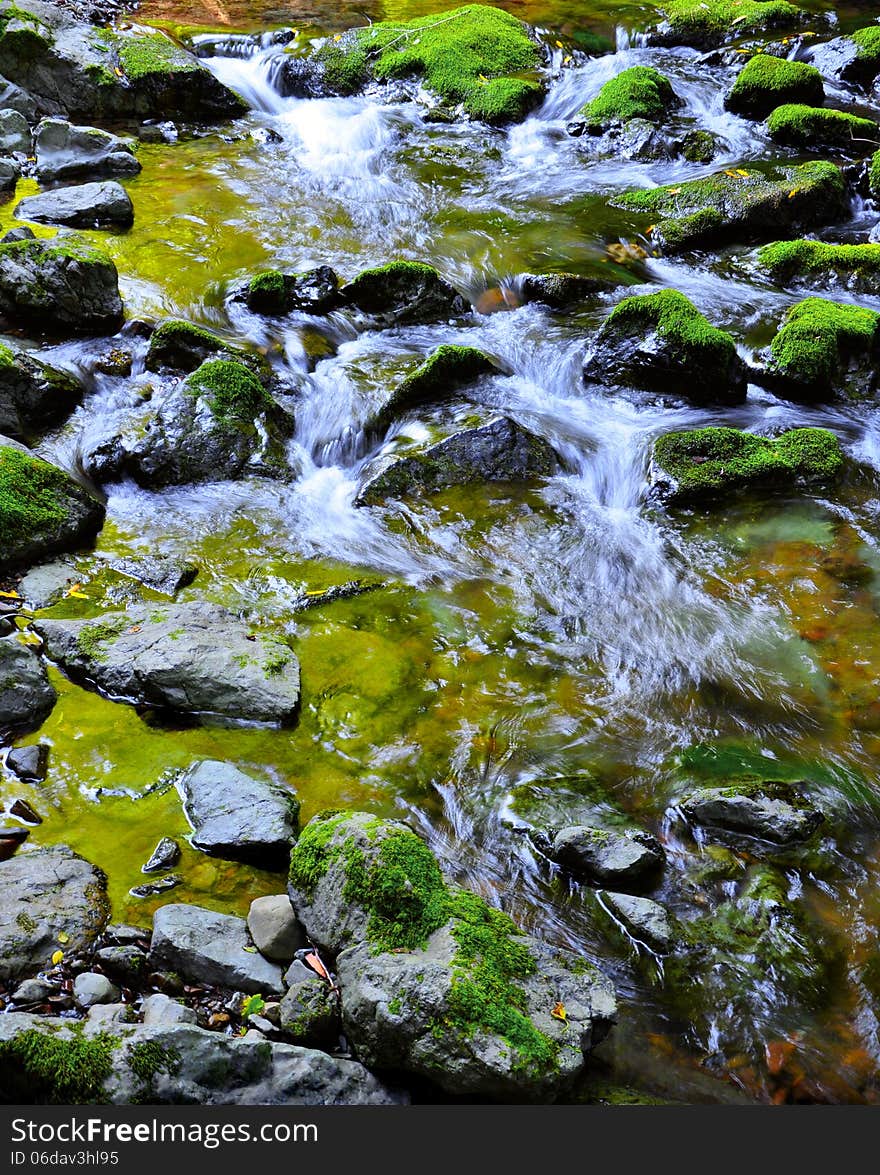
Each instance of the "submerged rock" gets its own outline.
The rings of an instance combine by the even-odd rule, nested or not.
[[[665,857],[662,848],[654,838],[637,830],[616,831],[582,825],[571,825],[563,828],[556,834],[550,849],[551,857],[577,876],[593,882],[637,887],[654,877],[662,867]]]
[[[193,765],[179,778],[178,787],[184,802],[184,812],[193,828],[192,845],[214,856],[249,861],[263,868],[286,869],[291,846],[298,831],[299,802],[290,791],[277,784],[254,778],[228,763],[206,760]]]
[[[849,212],[843,173],[831,162],[818,161],[787,167],[743,168],[729,175],[729,169],[701,179],[626,192],[611,199],[611,205],[654,218],[651,238],[666,251],[671,253],[734,241],[760,240],[782,236],[801,226],[814,228],[844,218]]]
[[[172,970],[192,982],[209,984],[247,993],[282,994],[283,989],[281,969],[253,950],[244,919],[185,904],[171,904],[160,907],[155,913],[150,951],[150,966],[155,970]]]
[[[237,296],[254,312],[267,315],[280,315],[295,311],[323,316],[340,304],[338,275],[328,266],[320,266],[315,269],[298,273],[288,274],[275,270],[264,271],[253,276]]]
[[[653,452],[653,482],[669,500],[675,502],[713,502],[745,489],[787,492],[798,486],[833,482],[843,470],[843,455],[839,440],[828,429],[804,428],[790,430],[773,439],[724,427],[710,427],[696,430],[666,433],[655,442]]]
[[[632,296],[623,300],[606,319],[585,361],[584,374],[585,381],[635,388],[710,403],[735,403],[744,400],[746,391],[746,368],[738,355],[733,337],[714,327],[685,296],[674,290],[663,290],[654,294]]]
[[[384,266],[363,271],[350,283],[342,287],[339,294],[343,301],[377,322],[389,325],[398,325],[437,322],[460,316],[470,311],[469,303],[431,266],[413,262],[397,261]]]
[[[384,1105],[405,1103],[407,1098],[383,1085],[359,1063],[288,1044],[271,1043],[258,1034],[235,1038],[187,1023],[110,1024],[88,1020],[84,1024],[19,1012],[0,1017],[0,1061],[4,1074],[4,1093],[11,1101],[26,1104],[134,1104],[261,1105]]]
[[[0,981],[33,975],[51,966],[51,957],[58,948],[59,935],[66,935],[64,953],[85,952],[92,946],[108,920],[110,909],[106,893],[106,878],[102,872],[61,844],[26,852],[0,864],[0,886],[4,895],[0,907]]]
[[[23,782],[40,782],[46,778],[49,756],[49,746],[45,744],[35,744],[14,748],[7,753],[4,766]],[[49,693],[43,687],[49,685],[44,677],[40,682],[39,694],[33,698],[33,711],[32,720],[37,721],[41,714],[46,715],[45,705],[49,702]],[[34,666],[29,664],[24,670],[23,677],[12,684],[12,690],[22,684],[32,689]],[[20,812],[21,818],[27,819],[28,823],[41,823],[40,819],[24,801],[18,801],[23,808]],[[4,704],[2,699],[5,689],[0,694],[0,714],[2,716]],[[2,725],[14,726],[15,723],[7,722],[0,715],[0,721]],[[12,815],[19,815],[14,806],[10,811]],[[51,701],[54,705],[54,689],[48,688],[52,690]],[[0,652],[0,665],[5,657]]]
[[[167,555],[148,555],[113,558],[109,562],[113,570],[142,584],[152,590],[170,597],[176,596],[179,591],[193,583],[199,572],[198,565],[185,559]]]
[[[325,813],[309,823],[291,856],[291,900],[311,940],[335,955],[345,1030],[364,1062],[428,1077],[450,1093],[489,1096],[553,1096],[562,1092],[584,1067],[587,1052],[605,1036],[616,1016],[612,985],[597,969],[568,951],[549,947],[522,933],[501,911],[490,908],[476,895],[448,887],[429,848],[404,825],[359,813]],[[550,1015],[560,1002],[567,1009],[564,1020]]]
[[[0,314],[16,322],[36,325],[42,330],[61,331],[78,330],[95,333],[114,330],[122,320],[123,306],[119,292],[117,267],[106,254],[80,238],[68,234],[51,240],[23,240],[0,245]]]
[[[133,223],[134,215],[133,205],[127,193],[118,183],[105,181],[62,188],[23,199],[15,209],[15,217],[35,222],[82,228],[97,227],[112,225],[127,227]]]
[[[106,613],[96,620],[41,620],[35,625],[47,643],[51,656],[71,675],[122,701],[189,713],[285,724],[295,718],[299,700],[299,665],[295,655],[283,638],[253,629],[217,605],[196,603],[187,605],[143,606],[126,612]]]
[[[37,178],[43,183],[75,179],[133,175],[141,172],[141,165],[134,154],[131,143],[108,132],[94,127],[76,126],[62,119],[48,118],[42,120],[36,129],[34,138]]]
[[[413,410],[441,402],[452,397],[461,389],[475,382],[482,376],[498,374],[500,369],[495,360],[476,348],[444,344],[434,350],[421,365],[401,382],[381,409],[369,421],[366,427],[383,432],[401,416]]]
[[[21,441],[62,421],[76,408],[83,398],[83,387],[75,377],[67,372],[54,368],[25,352],[16,351],[0,343],[0,434]]]
[[[798,785],[771,781],[733,783],[728,787],[698,789],[680,802],[679,808],[687,821],[705,828],[716,828],[740,833],[781,844],[807,840],[823,822],[823,815],[804,801],[796,790]]]
[[[574,305],[615,289],[622,283],[614,277],[584,276],[564,273],[556,274],[521,274],[517,281],[518,291],[525,303],[542,303],[553,309],[567,309]]]
[[[794,104],[821,107],[824,101],[824,89],[821,75],[816,68],[807,64],[765,54],[756,54],[746,64],[737,76],[733,86],[724,103],[728,110],[752,119],[763,119],[779,106]]]
[[[180,848],[176,841],[168,837],[162,837],[146,862],[140,869],[144,873],[161,872],[171,868],[179,862],[181,854]]]
[[[372,505],[411,493],[432,493],[451,486],[499,481],[522,482],[552,475],[559,466],[558,457],[548,442],[505,417],[500,417],[484,425],[455,433],[417,455],[394,458],[372,472],[368,470],[365,481],[355,501],[355,505]]]
[[[32,649],[20,641],[16,634],[0,638],[0,728],[23,732],[39,728],[51,712],[57,699],[56,691],[49,681],[45,666]],[[7,756],[7,766],[15,772],[15,758],[11,765]],[[17,752],[11,751],[9,756],[14,756]]]
[[[675,928],[666,908],[651,899],[603,890],[598,895],[603,905],[615,920],[621,923],[629,936],[647,946],[651,951],[661,954],[668,954],[674,947],[677,937]]]
[[[34,456],[22,446],[0,437],[0,572],[31,563],[45,556],[83,546],[97,534],[103,523],[105,511],[102,503],[63,470]]]

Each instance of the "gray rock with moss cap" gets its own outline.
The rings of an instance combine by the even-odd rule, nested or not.
[[[42,183],[76,179],[131,175],[138,174],[142,168],[134,153],[130,142],[99,128],[72,125],[64,119],[48,118],[41,121],[35,131],[34,142],[37,176]]]
[[[4,896],[0,908],[0,981],[31,976],[50,967],[52,954],[59,949],[59,935],[66,935],[65,953],[86,952],[95,942],[107,922],[110,911],[104,874],[63,844],[21,853],[0,864],[0,887]]]
[[[662,848],[653,837],[638,830],[613,831],[581,825],[563,827],[554,837],[550,853],[553,859],[578,876],[596,882],[626,886],[639,886],[655,876],[663,865],[664,857]]]
[[[345,1030],[366,1063],[426,1076],[449,1093],[494,1097],[559,1095],[583,1069],[587,1053],[608,1033],[617,1013],[612,985],[596,968],[570,952],[548,946],[520,932],[510,919],[475,895],[447,885],[429,848],[403,824],[360,813],[325,813],[309,822],[291,856],[290,896],[310,939],[335,955]],[[550,1015],[559,1002],[567,1009],[564,1021]]]
[[[742,783],[720,788],[703,788],[691,793],[679,805],[681,812],[689,822],[704,828],[714,828],[740,833],[781,844],[807,840],[823,822],[823,814],[803,800],[796,784],[766,781],[758,783]]]
[[[71,676],[119,700],[183,712],[281,724],[293,722],[299,704],[299,664],[295,654],[281,636],[250,627],[221,607],[204,603],[143,607],[124,612],[106,613],[98,620],[40,620],[36,627],[46,641],[50,654]]]
[[[81,330],[85,332],[97,332],[115,329],[122,320],[123,306],[119,292],[117,267],[107,255],[80,238],[70,235],[49,240],[26,240],[0,245],[0,314],[19,324],[37,323],[42,330],[54,331]]]
[[[471,310],[469,304],[432,266],[408,261],[399,261],[361,272],[353,281],[340,289],[340,298],[346,303],[380,324],[396,325],[437,322],[460,316]]]
[[[650,45],[667,46],[687,45],[700,49],[714,48],[734,39],[775,30],[793,31],[811,24],[821,26],[827,21],[823,15],[810,12],[784,0],[739,0],[734,5],[728,0],[664,0],[659,7],[660,22],[647,30],[646,39]]]
[[[387,429],[393,422],[403,415],[450,399],[462,389],[477,382],[481,377],[501,373],[498,363],[483,352],[473,347],[443,344],[432,352],[424,362],[395,388],[389,399],[368,422],[367,427],[380,431]]]
[[[31,355],[0,344],[0,434],[24,441],[30,436],[64,420],[81,402],[84,390],[79,380],[68,372],[52,367]]]
[[[159,324],[151,337],[145,360],[147,370],[158,373],[171,371],[176,372],[193,373],[206,360],[220,357],[242,363],[252,369],[255,374],[263,371],[263,362],[260,358],[229,342],[208,329],[181,319],[166,319]]]
[[[779,106],[794,103],[820,107],[825,99],[821,74],[816,68],[807,64],[765,54],[756,54],[746,64],[738,75],[725,101],[726,109],[752,119],[763,119]]]

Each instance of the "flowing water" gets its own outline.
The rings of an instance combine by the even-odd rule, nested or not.
[[[93,615],[125,598],[102,556],[161,551],[192,557],[202,570],[181,598],[205,598],[281,627],[293,637],[303,668],[303,712],[296,730],[164,728],[55,676],[62,700],[36,739],[53,744],[50,780],[24,793],[47,819],[33,839],[66,841],[108,871],[116,918],[146,923],[156,903],[128,895],[158,835],[188,832],[168,774],[199,757],[226,758],[296,785],[305,819],[325,807],[355,806],[413,821],[454,874],[544,937],[573,946],[611,971],[622,998],[621,1024],[600,1053],[610,1079],[674,1100],[876,1100],[880,1031],[874,1015],[878,926],[880,683],[880,430],[873,405],[799,408],[753,388],[744,406],[719,411],[585,390],[580,373],[586,345],[615,298],[564,315],[516,303],[517,273],[614,271],[636,291],[673,285],[740,340],[744,354],[764,344],[796,294],[760,281],[739,249],[704,263],[609,254],[608,245],[637,241],[645,224],[605,204],[615,189],[677,180],[780,155],[760,127],[723,111],[733,69],[706,66],[695,51],[640,48],[637,8],[616,10],[629,32],[598,11],[592,27],[615,37],[616,50],[561,66],[540,110],[511,130],[424,121],[424,108],[405,98],[283,99],[274,86],[281,48],[268,39],[210,35],[207,65],[254,106],[232,129],[139,148],[144,171],[127,185],[136,207],[135,227],[122,235],[95,233],[118,263],[129,318],[182,315],[263,349],[296,391],[296,484],[218,483],[151,493],[127,483],[109,487],[108,521],[94,554],[77,561],[80,594],[54,607],[55,615]],[[783,861],[782,876],[832,962],[830,992],[819,1002],[790,995],[792,980],[745,957],[672,978],[652,955],[614,932],[593,894],[554,875],[521,831],[542,804],[575,812],[587,794],[661,837],[670,861],[656,896],[687,922],[736,893],[755,858],[694,839],[669,811],[686,781],[752,769],[810,783],[812,796],[832,818],[815,852]],[[354,507],[361,472],[382,446],[422,439],[475,409],[463,403],[370,443],[361,425],[403,375],[441,341],[474,345],[497,357],[511,374],[487,381],[477,394],[481,410],[499,409],[553,441],[566,471],[533,488],[467,487],[386,509]],[[812,423],[834,429],[858,465],[835,495],[740,501],[719,512],[660,511],[648,495],[649,446],[660,432],[721,422],[759,431]],[[358,332],[346,315],[265,320],[223,303],[226,289],[255,268],[331,265],[345,277],[400,256],[432,262],[479,307],[459,324]],[[681,124],[712,130],[727,146],[712,166],[602,158],[595,142],[568,137],[564,126],[612,75],[641,62],[661,68],[686,103]],[[147,383],[141,341],[129,331],[136,364],[130,380],[95,374],[89,360],[111,344],[88,340],[46,352],[91,381],[86,404],[42,451],[73,468],[83,445],[137,401]],[[277,891],[278,877],[185,851],[176,898],[243,912],[254,895]],[[246,20],[235,5],[204,4],[205,25],[303,23],[299,48],[332,16],[267,6],[264,21]],[[580,5],[515,9],[578,43]],[[371,592],[301,613],[300,593],[363,579]],[[839,232],[863,240],[879,215],[867,204]],[[385,6],[376,15],[412,17],[437,5]],[[145,5],[141,17],[180,16],[159,3]],[[308,362],[319,330],[325,357]],[[849,579],[834,572],[842,561],[860,572]]]

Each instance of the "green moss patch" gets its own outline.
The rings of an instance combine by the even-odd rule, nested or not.
[[[130,80],[136,81],[156,76],[194,72],[200,68],[198,62],[163,35],[158,33],[136,37],[114,36],[113,41],[120,66]]]
[[[869,67],[873,73],[880,71],[880,25],[873,25],[857,30],[851,34],[851,39],[857,47],[859,62]]]
[[[384,82],[408,76],[421,76],[429,89],[445,100],[462,104],[469,115],[492,123],[520,120],[541,96],[542,88],[535,74],[540,64],[540,54],[525,25],[507,12],[481,5],[469,5],[458,9],[406,22],[384,21],[346,34],[337,41],[328,42],[319,52],[327,82],[340,93],[355,93],[371,77]]]
[[[673,497],[682,500],[717,497],[742,488],[790,488],[798,482],[827,482],[836,477],[843,469],[843,456],[839,440],[828,429],[804,428],[791,430],[774,439],[763,437],[726,427],[711,427],[697,430],[667,433],[654,443],[653,461],[674,483]]]
[[[832,281],[866,292],[880,293],[880,244],[833,244],[810,240],[777,241],[760,249],[757,255],[757,263],[771,279],[781,284],[812,281],[824,283]]]
[[[829,388],[840,375],[845,364],[854,356],[872,354],[877,348],[880,316],[877,312],[847,304],[836,303],[820,298],[811,297],[800,302],[789,311],[782,326],[770,344],[771,366],[774,372],[799,384],[820,389]]]
[[[205,361],[186,381],[186,387],[192,394],[204,397],[216,418],[223,423],[252,423],[257,416],[274,407],[275,403],[271,396],[248,368],[241,363],[228,360],[217,359]]]
[[[87,1039],[80,1025],[76,1025],[69,1036],[47,1030],[29,1029],[0,1044],[0,1082],[6,1103],[33,1104],[84,1104],[102,1102],[104,1095],[104,1083],[114,1070],[114,1052],[119,1044],[119,1039],[102,1032]]]
[[[605,83],[595,98],[583,107],[581,114],[591,131],[602,131],[613,125],[620,125],[636,117],[655,123],[661,122],[673,107],[680,104],[669,80],[657,70],[646,66],[636,66],[625,70],[621,74]]]
[[[0,447],[0,549],[15,549],[25,540],[55,530],[66,518],[64,494],[69,482],[67,475],[55,466],[11,447]]]
[[[872,155],[868,168],[868,184],[870,193],[875,200],[880,200],[880,149]]]
[[[381,430],[388,427],[401,413],[447,398],[461,388],[481,377],[498,371],[496,364],[483,352],[475,348],[456,345],[444,344],[434,350],[424,362],[396,388],[388,402],[370,422],[371,427]]]
[[[667,21],[651,35],[654,43],[689,44],[701,47],[719,45],[728,40],[770,30],[789,30],[804,26],[812,17],[803,9],[782,0],[665,0],[660,8]]]
[[[258,313],[283,313],[287,307],[287,285],[284,274],[276,270],[271,270],[260,273],[251,278],[248,284],[245,297],[249,308]]]
[[[834,147],[862,154],[873,144],[877,142],[878,128],[876,122],[834,109],[826,109],[797,104],[785,104],[774,109],[767,120],[767,131],[774,140],[789,146],[810,149],[825,147]]]
[[[663,290],[653,294],[632,296],[619,303],[606,320],[607,327],[621,329],[627,332],[645,333],[651,330],[672,346],[673,351],[685,365],[695,361],[716,363],[720,366],[733,363],[736,355],[735,341],[729,334],[713,326],[688,298],[676,290]]]
[[[807,64],[765,54],[755,54],[739,73],[725,102],[726,107],[733,112],[751,118],[764,118],[777,106],[790,103],[821,106],[824,100],[824,90],[821,73],[816,68]]]

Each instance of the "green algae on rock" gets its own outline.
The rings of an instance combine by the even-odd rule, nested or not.
[[[682,293],[668,289],[652,294],[631,296],[619,303],[604,322],[584,365],[584,380],[615,386],[628,386],[659,393],[711,401],[738,402],[744,398],[746,389],[745,368],[737,353],[733,337],[712,325]]]
[[[675,184],[624,192],[608,201],[612,206],[654,217],[656,222],[651,230],[652,239],[671,253],[732,241],[760,240],[779,235],[784,230],[833,222],[847,213],[846,185],[840,169],[830,162],[817,161],[790,167],[743,168],[736,171],[725,170],[704,178]]]
[[[789,491],[800,485],[824,484],[835,480],[843,470],[843,456],[839,439],[827,429],[801,428],[790,430],[775,438],[768,438],[726,427],[709,427],[664,434],[655,441],[652,456],[654,483],[669,501],[688,503],[719,499],[747,489]]]
[[[42,330],[61,331],[70,329],[93,332],[116,328],[122,320],[123,307],[119,292],[116,266],[108,255],[79,236],[69,234],[49,240],[33,239],[0,244],[0,313],[21,324],[38,324]]]
[[[495,125],[521,120],[539,101],[544,89],[535,75],[542,61],[538,45],[522,22],[505,11],[482,5],[469,5],[450,11],[405,22],[384,21],[343,34],[341,38],[329,41],[317,52],[326,83],[337,93],[352,95],[372,79],[386,81],[409,76],[420,76],[428,88],[447,102],[460,103],[469,116]]]
[[[86,1038],[82,1023],[71,1026],[70,1035],[39,1031],[32,1028],[0,1042],[0,1068],[3,1074],[0,1085],[6,1103],[68,1105],[97,1103],[104,1100],[104,1086],[114,1069],[114,1053],[120,1043],[120,1038],[104,1032]]]
[[[823,18],[782,0],[677,0],[664,0],[659,7],[665,19],[648,31],[649,44],[665,46],[688,45],[701,49],[714,48],[730,40],[758,33],[780,30],[789,31],[801,28],[813,21],[821,23]]]
[[[681,104],[668,79],[655,68],[644,66],[635,66],[627,69],[604,84],[597,96],[583,107],[581,114],[591,132],[598,133],[636,118],[659,124],[676,106]]]
[[[862,155],[869,146],[876,142],[880,129],[874,121],[835,109],[827,109],[792,103],[778,106],[772,112],[766,122],[767,130],[771,138],[784,145],[808,149],[835,148]]]
[[[726,109],[752,119],[764,119],[778,106],[786,104],[800,104],[808,106],[821,106],[824,100],[824,88],[821,73],[811,65],[765,54],[756,54],[747,63],[738,75],[725,101]]]
[[[409,411],[446,400],[460,390],[484,376],[498,373],[499,368],[496,362],[479,349],[465,346],[443,344],[432,352],[424,362],[395,388],[386,404],[369,420],[367,427],[383,432],[400,416]]]
[[[858,399],[869,398],[876,386],[876,367],[880,350],[880,313],[868,309],[811,296],[798,303],[789,310],[780,329],[771,341],[766,369],[759,378],[793,398],[820,399],[835,395]]]
[[[801,240],[774,242],[761,248],[756,255],[757,265],[774,281],[782,285],[797,284],[837,284],[852,290],[868,293],[880,293],[880,244],[835,244],[819,241]]]
[[[240,422],[251,424],[259,414],[277,408],[277,404],[252,372],[243,363],[222,359],[205,360],[187,379],[186,388],[194,394],[204,398],[218,421],[229,424]]]
[[[278,270],[266,270],[252,276],[241,291],[237,293],[236,298],[244,301],[249,309],[255,313],[267,315],[281,315],[295,310],[322,316],[339,304],[338,277],[334,270],[328,266],[320,266],[312,270],[295,273],[284,273]]]

